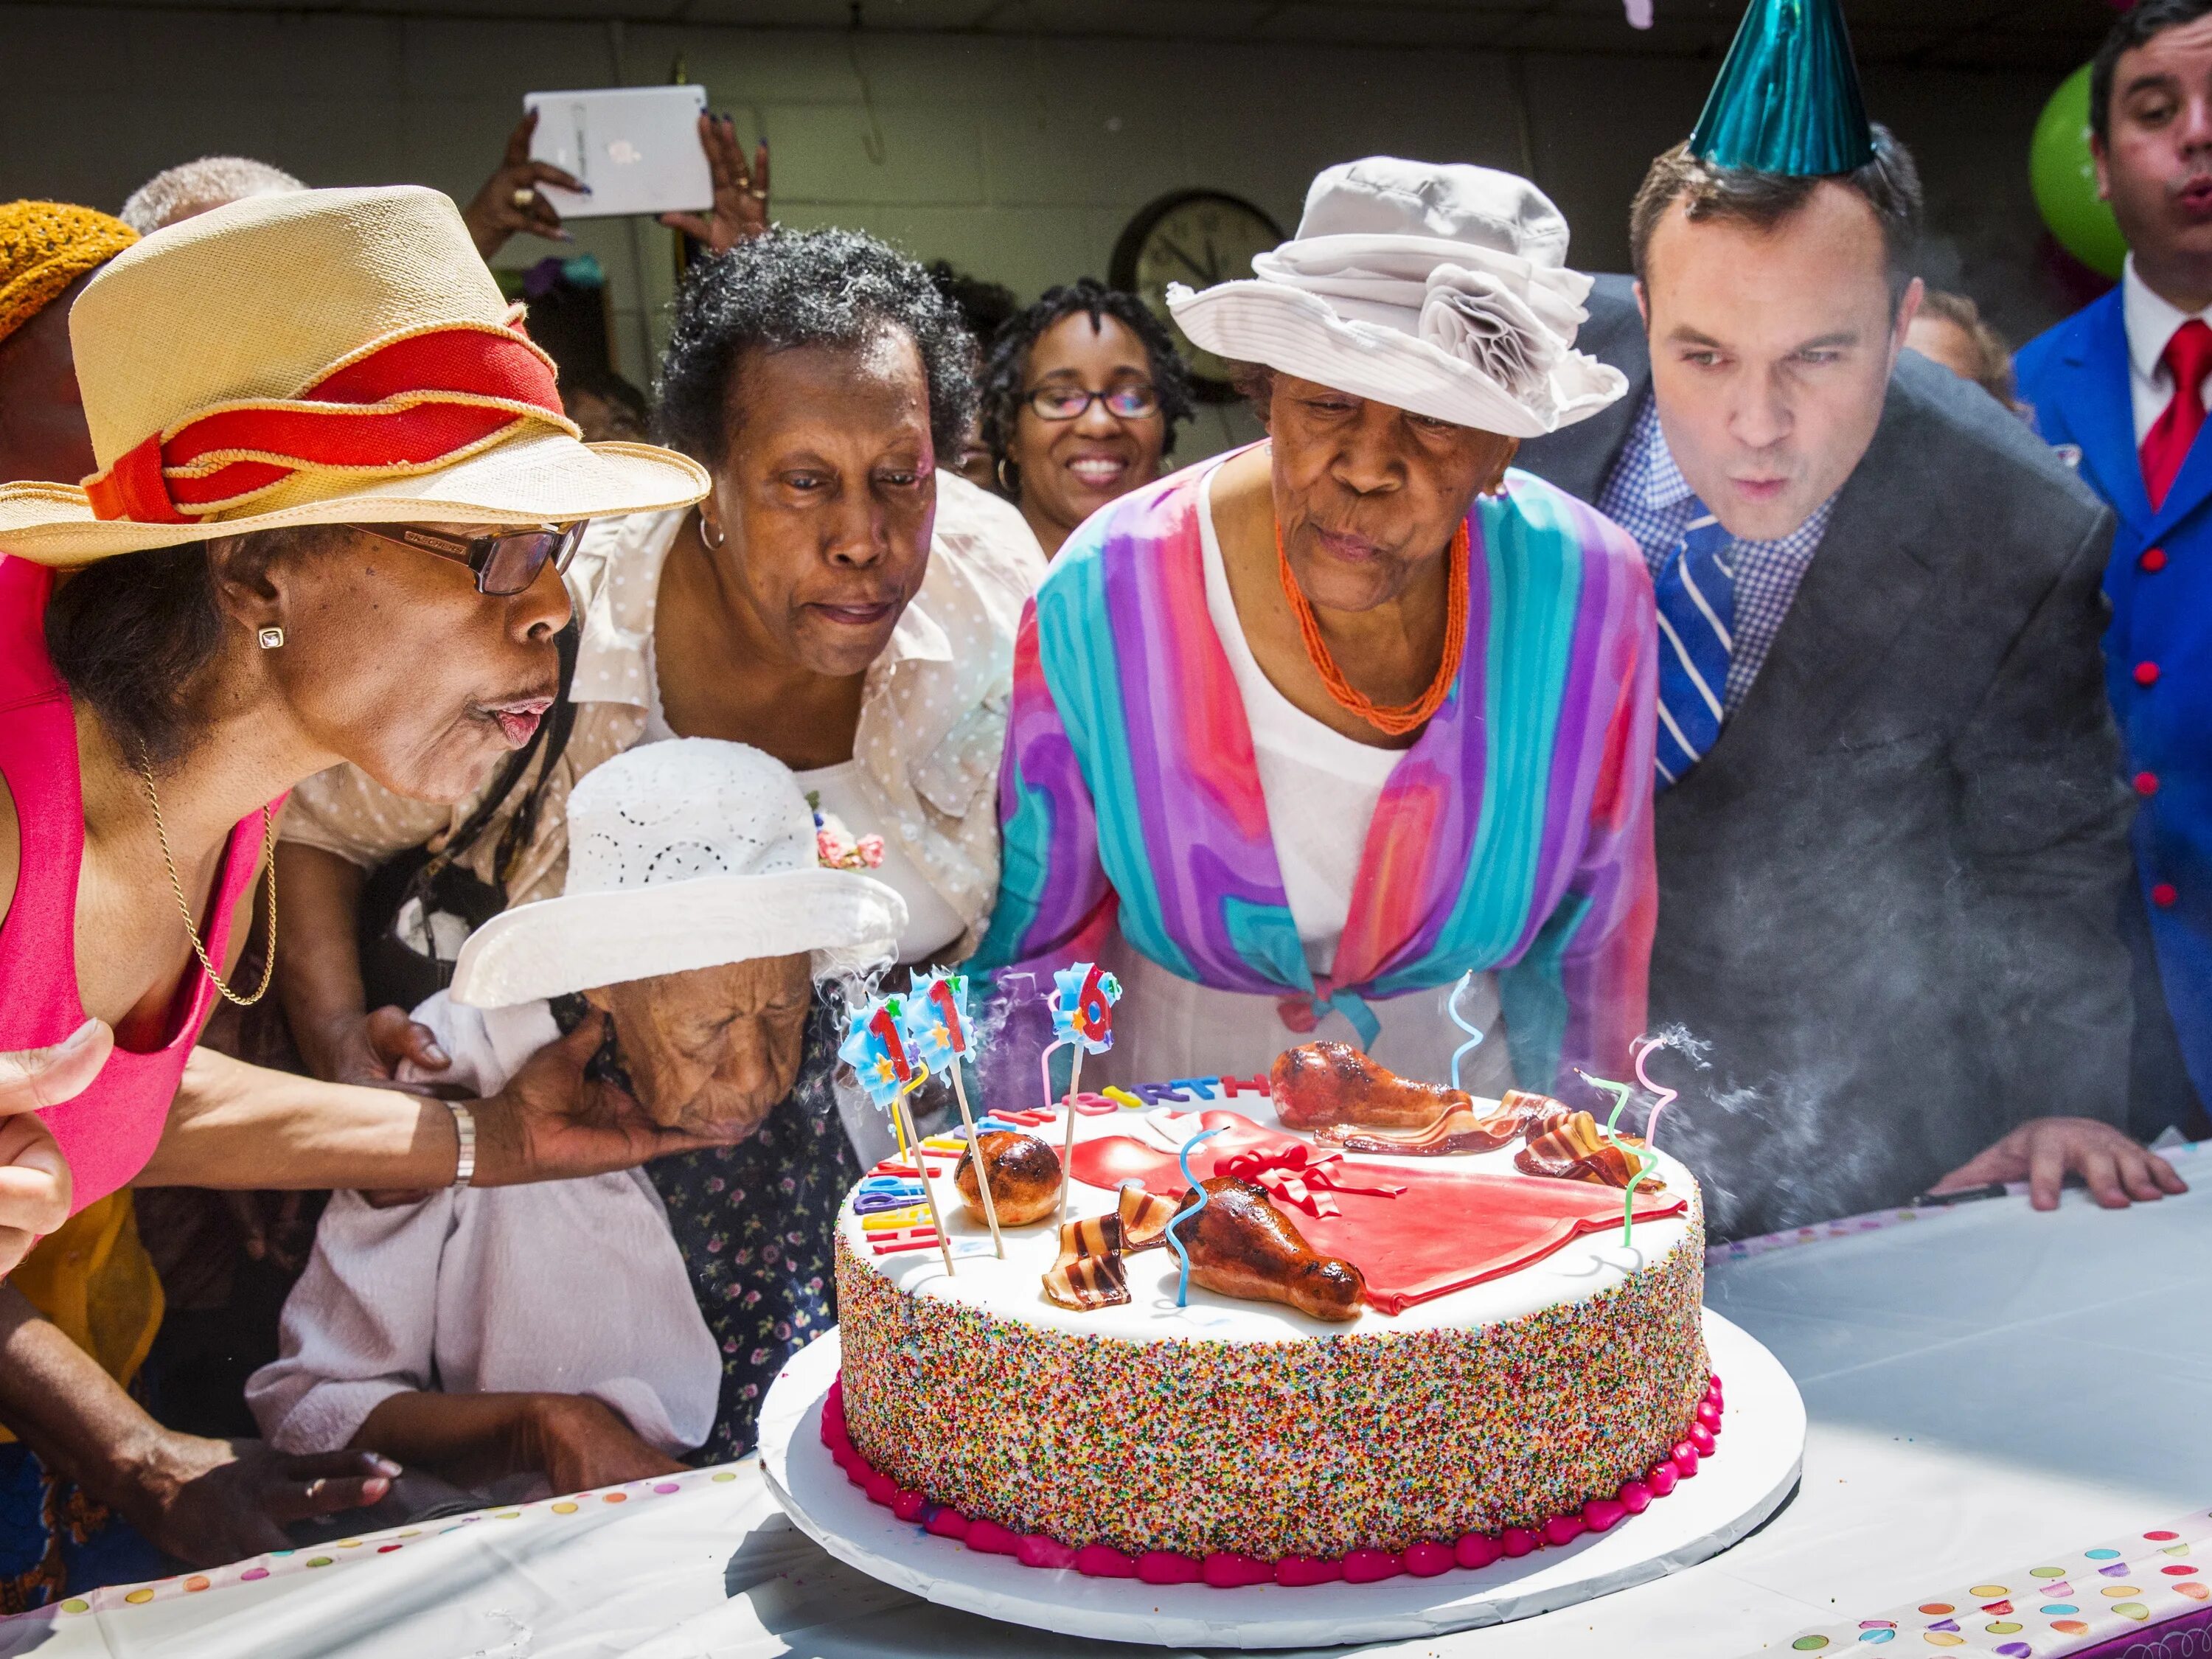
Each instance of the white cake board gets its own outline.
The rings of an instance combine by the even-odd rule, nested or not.
[[[793,1356],[769,1389],[759,1419],[759,1451],[771,1492],[799,1527],[833,1556],[883,1582],[939,1604],[1066,1635],[1191,1648],[1292,1648],[1407,1638],[1530,1617],[1656,1578],[1718,1554],[1749,1534],[1782,1506],[1798,1482],[1806,1427],[1803,1403],[1787,1371],[1754,1338],[1708,1309],[1703,1316],[1713,1369],[1725,1389],[1725,1418],[1716,1455],[1672,1493],[1609,1531],[1475,1571],[1455,1569],[1428,1580],[1407,1575],[1371,1583],[1217,1589],[1200,1584],[1161,1586],[1024,1566],[1010,1556],[978,1553],[897,1519],[850,1483],[820,1441],[822,1401],[840,1366],[838,1336],[833,1329]]]

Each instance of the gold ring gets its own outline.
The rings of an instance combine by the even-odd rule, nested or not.
[[[769,197],[769,191],[763,188],[748,186],[748,192],[755,200],[765,203]]]
[[[537,193],[532,187],[526,186],[514,189],[511,198],[513,205],[519,209],[527,209],[537,200]]]

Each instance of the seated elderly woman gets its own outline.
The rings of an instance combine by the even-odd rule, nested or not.
[[[860,1172],[830,1101],[836,1012],[812,994],[815,981],[887,961],[906,917],[897,893],[853,868],[822,866],[813,815],[787,768],[746,745],[692,738],[633,750],[594,770],[569,797],[573,850],[564,893],[495,916],[464,946],[452,990],[415,1011],[452,1058],[445,1080],[490,1091],[545,1045],[595,1046],[590,1008],[610,1015],[613,1031],[593,1063],[628,1086],[657,1123],[726,1139],[708,1184],[711,1227],[680,1249],[669,1214],[696,1189],[670,1165],[507,1189],[453,1188],[392,1208],[337,1194],[320,1222],[313,1256],[283,1313],[281,1357],[249,1382],[248,1401],[272,1443],[298,1453],[375,1449],[497,1498],[605,1485],[675,1469],[675,1455],[702,1446],[719,1462],[749,1445],[760,1395],[789,1353],[833,1323],[829,1238],[842,1194]],[[732,1342],[710,1331],[699,1302],[733,1260],[746,1261],[755,1329]]]
[[[994,337],[985,374],[981,432],[1000,485],[1015,501],[1048,558],[1054,557],[1075,528],[1101,507],[1157,479],[1178,424],[1194,413],[1189,377],[1170,336],[1140,299],[1088,277],[1054,289],[1002,325]]]
[[[1109,1081],[1249,1072],[1308,1032],[1352,1041],[1402,1074],[1441,1078],[1463,1039],[1443,1006],[1462,975],[1477,975],[1459,1011],[1490,1033],[1467,1083],[1547,1087],[1575,1062],[1617,1073],[1642,1022],[1656,897],[1648,786],[1655,704],[1652,592],[1633,543],[1589,508],[1509,466],[1517,439],[1584,418],[1622,393],[1622,376],[1571,349],[1589,279],[1565,269],[1567,225],[1532,185],[1491,169],[1375,159],[1330,168],[1314,183],[1297,239],[1254,261],[1259,279],[1170,294],[1176,318],[1195,343],[1253,368],[1268,440],[1127,497],[1091,519],[1060,553],[1022,628],[1002,796],[1005,876],[979,963],[1011,997],[1073,955],[1103,958],[1125,983]]]
[[[403,800],[356,768],[315,778],[295,793],[278,851],[289,925],[278,981],[304,1058],[319,1076],[375,1081],[404,1055],[436,1070],[440,1055],[395,1005],[369,1015],[356,928],[366,907],[449,962],[461,936],[499,907],[558,890],[568,841],[563,804],[573,781],[632,745],[684,735],[755,744],[799,773],[800,788],[884,849],[879,876],[907,901],[901,961],[957,957],[972,950],[997,885],[998,829],[994,807],[1017,621],[1044,565],[1014,509],[945,471],[973,408],[972,346],[952,307],[919,266],[864,234],[822,231],[762,235],[696,267],[681,296],[659,391],[665,434],[711,471],[713,489],[701,505],[594,526],[570,568],[582,626],[564,704],[549,721],[545,755],[450,811]],[[379,986],[383,1000],[411,1004],[442,981],[434,975],[411,988]],[[441,911],[439,866],[476,898]],[[363,881],[380,872],[381,904],[363,907]],[[384,927],[371,942],[382,960],[394,935]]]

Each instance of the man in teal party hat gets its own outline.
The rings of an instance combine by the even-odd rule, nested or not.
[[[2137,1020],[2130,1097],[2139,1132],[2171,1122],[2196,1135],[2205,1133],[2204,1103],[2212,1101],[2212,752],[2203,736],[2212,715],[2212,441],[2202,438],[2212,355],[2212,0],[2143,0],[2115,23],[2091,69],[2091,144],[2100,185],[2130,249],[2118,288],[2025,346],[2017,357],[2021,387],[2044,437],[2078,457],[2080,476],[2115,508],[2120,523],[2104,581],[2113,611],[2106,639],[2106,685],[2128,751],[2125,775],[2142,799],[2133,833],[2136,874],[2123,916],[2133,951]]]
[[[2129,811],[2097,653],[2111,516],[2020,423],[1978,390],[1902,348],[1923,289],[1910,270],[1922,204],[1912,159],[1893,135],[1867,119],[1837,0],[1754,0],[1691,138],[1654,161],[1631,214],[1636,281],[1600,278],[1581,343],[1629,377],[1629,396],[1582,426],[1523,444],[1519,465],[1598,503],[1641,544],[1657,592],[1660,725],[1656,821],[1662,896],[1650,988],[1653,1018],[1700,1040],[1708,1062],[1687,1076],[1674,1150],[1699,1167],[1715,1230],[1737,1237],[1898,1204],[1926,1189],[2033,1176],[2041,1206],[2074,1171],[2108,1205],[2179,1189],[2172,1172],[2120,1131],[2130,1021],[2127,963],[2116,929]]]

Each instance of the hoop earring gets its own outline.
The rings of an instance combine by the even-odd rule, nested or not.
[[[699,533],[702,543],[709,551],[720,551],[726,543],[726,532],[714,526],[707,517],[702,513],[699,517]],[[713,532],[710,539],[709,532]]]
[[[271,625],[258,629],[258,641],[260,647],[265,650],[279,648],[285,644],[285,634],[283,627]]]
[[[997,460],[994,470],[995,476],[1002,491],[1011,499],[1018,495],[1018,483],[1008,477],[1008,464],[1006,458],[1002,457]]]

